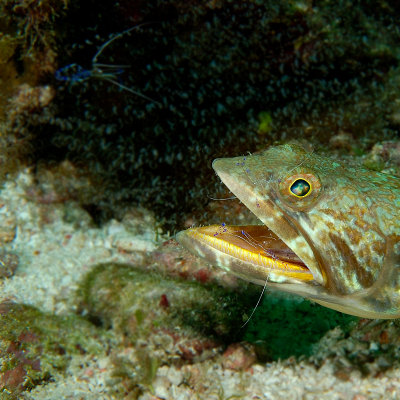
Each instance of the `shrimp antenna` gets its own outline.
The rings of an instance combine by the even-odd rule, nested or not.
[[[102,79],[114,84],[122,89],[134,94],[147,100],[150,101],[154,102],[161,106],[162,106],[162,103],[151,98],[126,86],[110,78],[105,78],[103,77]]]
[[[98,57],[99,57],[106,47],[110,45],[113,41],[121,37],[126,34],[130,33],[130,32],[143,26],[151,24],[153,22],[149,22],[145,23],[142,23],[138,25],[136,25],[121,32],[116,34],[112,37],[106,42],[102,45],[92,59],[92,63],[96,63]]]
[[[237,197],[235,196],[228,197],[226,198],[215,198],[208,195],[207,194],[207,198],[208,198],[212,200],[218,201],[231,200],[237,199]]]
[[[263,296],[265,292],[268,280],[268,278],[267,278],[264,285],[261,293],[256,304],[247,320],[246,321],[241,327],[242,330],[247,324],[248,324],[255,312],[258,307]]]

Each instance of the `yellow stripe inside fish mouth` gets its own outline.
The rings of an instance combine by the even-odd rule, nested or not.
[[[230,226],[223,224],[188,229],[177,234],[177,240],[198,255],[228,270],[235,270],[240,273],[240,266],[232,268],[231,263],[251,264],[255,280],[258,284],[265,280],[277,281],[277,277],[286,280],[294,279],[298,281],[309,281],[314,280],[313,275],[301,259],[275,234],[266,225],[248,225],[244,226],[236,225]],[[227,258],[233,261],[227,262]]]

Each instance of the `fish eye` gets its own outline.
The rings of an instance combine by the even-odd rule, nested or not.
[[[294,181],[290,187],[290,192],[297,197],[305,197],[310,194],[312,190],[311,185],[309,182],[303,179],[298,179]]]
[[[313,170],[307,169],[303,167],[303,168],[296,171],[291,170],[289,175],[283,178],[278,184],[279,194],[284,204],[296,210],[305,210],[314,206],[322,191],[322,184],[320,179],[317,174],[315,174]]]

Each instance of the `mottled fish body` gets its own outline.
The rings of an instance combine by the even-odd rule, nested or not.
[[[259,218],[263,225],[238,226],[222,225],[188,229],[177,234],[177,240],[195,254],[247,280],[261,285],[265,284],[309,298],[323,305],[349,314],[370,318],[399,318],[400,312],[400,178],[357,167],[350,167],[307,151],[296,145],[282,145],[250,156],[218,159],[213,162],[213,168],[226,186]]]

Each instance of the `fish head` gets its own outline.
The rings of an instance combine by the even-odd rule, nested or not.
[[[307,151],[299,146],[291,144],[271,148],[249,156],[215,159],[212,166],[222,181],[230,190],[263,224],[254,226],[215,226],[189,229],[178,234],[178,240],[191,251],[243,278],[258,284],[264,284],[311,299],[325,306],[347,313],[364,317],[392,318],[392,306],[386,304],[385,294],[376,295],[377,286],[385,273],[383,266],[388,254],[388,240],[374,201],[375,191],[381,193],[380,180],[364,170],[345,166],[332,160]],[[374,296],[379,298],[374,304]]]

